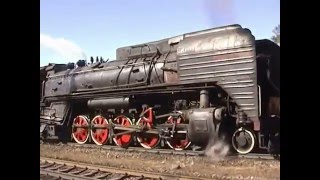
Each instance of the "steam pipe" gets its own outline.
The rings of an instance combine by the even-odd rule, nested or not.
[[[130,105],[130,99],[128,98],[105,98],[103,99],[94,99],[88,100],[87,104],[89,108],[93,109],[104,108],[106,109],[111,108],[128,108]]]
[[[200,108],[208,108],[209,106],[209,92],[206,90],[201,90],[200,93]]]

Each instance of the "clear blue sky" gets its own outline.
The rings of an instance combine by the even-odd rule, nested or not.
[[[76,62],[76,56],[62,54],[74,51],[79,54],[79,50],[68,50],[72,45],[60,40],[62,38],[75,44],[81,48],[89,59],[90,56],[101,56],[105,58],[115,59],[115,51],[119,47],[152,41],[194,31],[235,23],[250,29],[257,39],[267,38],[271,38],[273,28],[280,23],[280,0],[40,0],[40,36],[41,40],[40,53],[40,65],[45,65],[49,62],[58,63]]]

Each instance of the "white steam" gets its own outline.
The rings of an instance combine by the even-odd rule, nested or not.
[[[55,38],[45,34],[40,33],[40,46],[47,48],[51,50],[58,55],[63,56],[61,57],[67,59],[65,60],[76,61],[82,59],[86,60],[86,56],[84,52],[79,46],[72,42],[63,38]]]
[[[211,159],[211,160],[216,161],[222,161],[226,157],[229,152],[229,146],[225,141],[224,143],[224,138],[222,138],[220,139],[210,140],[210,141],[205,150],[205,155]]]
[[[218,26],[219,25],[223,25],[235,23],[236,17],[234,13],[235,1],[233,0],[205,0],[204,3],[204,11],[207,15],[210,23],[210,25]]]

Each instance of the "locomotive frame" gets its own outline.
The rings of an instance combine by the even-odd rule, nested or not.
[[[280,69],[280,47],[269,40],[256,40],[249,29],[243,28],[239,25],[229,25],[185,34],[171,38],[127,47],[118,48],[116,60],[108,62],[100,61],[88,63],[82,60],[78,61],[76,68],[74,64],[51,64],[40,68],[40,138],[44,140],[55,139],[66,141],[73,140],[80,144],[92,142],[98,145],[112,143],[124,148],[136,143],[147,149],[166,146],[176,150],[182,150],[190,148],[204,148],[207,144],[216,142],[224,136],[238,154],[246,154],[255,150],[267,149],[271,153],[280,153],[280,81],[279,77]]]

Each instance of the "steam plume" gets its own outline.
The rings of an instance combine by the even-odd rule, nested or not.
[[[211,159],[211,160],[216,161],[220,161],[224,160],[224,159],[229,152],[229,146],[225,141],[223,137],[220,139],[214,139],[216,140],[211,139],[205,150],[205,155]]]
[[[215,131],[211,131],[211,133],[209,141],[207,146],[205,150],[205,154],[210,160],[215,161],[223,161],[228,154],[229,152],[229,146],[224,135],[220,132],[220,136],[219,133]],[[213,122],[211,125],[211,129],[215,129],[216,127],[217,126],[217,130],[221,128],[220,124],[219,126],[216,125],[215,126]]]
[[[68,60],[73,60],[75,61],[81,59],[85,59],[86,61],[86,56],[84,52],[79,46],[72,42],[63,38],[55,38],[45,34],[40,33],[40,46],[42,46],[51,50],[55,53],[59,55]]]
[[[205,8],[205,12],[209,13],[208,14],[208,17],[210,21],[213,25],[221,25],[230,24],[234,23],[235,19],[234,11],[233,10],[234,4],[233,0],[205,0],[205,4],[204,2]]]

